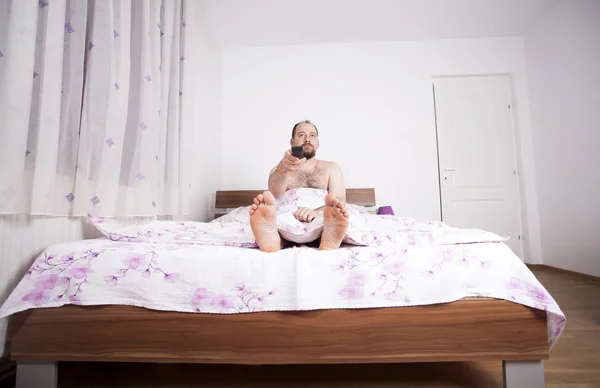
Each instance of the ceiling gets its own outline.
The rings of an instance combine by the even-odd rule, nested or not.
[[[509,36],[521,36],[545,14],[563,0],[270,0],[202,0],[202,21],[210,33],[209,41],[217,47],[232,47],[376,41],[469,38]]]

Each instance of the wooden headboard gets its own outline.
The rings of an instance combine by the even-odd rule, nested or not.
[[[235,191],[216,191],[215,209],[216,209],[215,219],[225,214],[227,210],[225,209],[231,209],[250,205],[255,197],[266,190],[239,190]],[[351,204],[368,207],[372,207],[376,206],[375,192],[374,188],[350,188],[346,190],[346,202]]]

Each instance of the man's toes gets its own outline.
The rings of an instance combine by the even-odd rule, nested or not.
[[[256,204],[260,204],[264,202],[264,199],[262,194],[260,194],[256,197],[255,202],[255,204],[257,200],[259,202]]]
[[[262,194],[264,202],[268,205],[274,205],[275,203],[275,199],[273,195],[270,191],[266,191]]]
[[[328,193],[328,194],[325,199],[325,202],[326,206],[334,206],[333,203],[336,199],[337,198],[335,194],[336,193]]]

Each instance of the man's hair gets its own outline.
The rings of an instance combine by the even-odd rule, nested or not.
[[[299,124],[307,123],[313,125],[313,126],[315,129],[318,137],[318,130],[316,126],[309,120],[304,120],[295,124],[292,131],[292,140],[295,136],[295,133],[297,126],[301,125]]]

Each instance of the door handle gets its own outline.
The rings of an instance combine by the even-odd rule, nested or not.
[[[443,178],[446,182],[448,179],[448,173],[454,173],[455,171],[455,169],[453,168],[445,168],[443,169],[444,173],[444,178]]]

